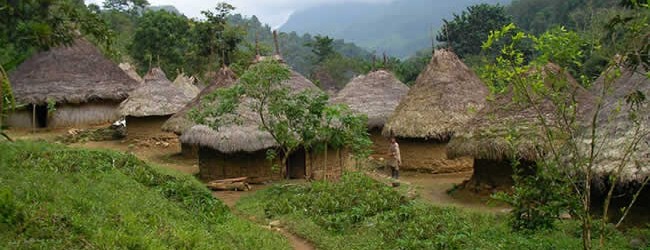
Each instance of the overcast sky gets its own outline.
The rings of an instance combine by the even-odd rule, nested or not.
[[[347,2],[389,2],[393,0],[225,0],[237,8],[235,12],[248,16],[256,15],[262,22],[266,23],[275,28],[281,26],[295,10],[311,7],[324,3]],[[151,5],[173,5],[184,14],[190,17],[200,17],[200,11],[213,8],[219,0],[212,1],[206,0],[149,0]],[[101,6],[102,0],[86,0],[87,3],[95,3]]]

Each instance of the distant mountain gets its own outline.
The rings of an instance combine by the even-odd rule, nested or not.
[[[289,19],[279,30],[289,32],[319,34],[326,35],[352,42],[360,46],[380,53],[385,52],[392,56],[403,57],[409,56],[420,50],[431,46],[432,38],[441,26],[443,18],[451,19],[454,13],[459,13],[467,7],[476,3],[507,4],[512,0],[395,0],[389,3],[344,3],[326,4],[298,11],[291,15]]]

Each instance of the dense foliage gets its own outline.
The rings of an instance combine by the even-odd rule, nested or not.
[[[500,215],[470,213],[459,209],[440,207],[405,198],[398,191],[359,173],[348,173],[338,182],[313,182],[307,185],[279,184],[243,199],[236,205],[239,210],[249,215],[267,218],[271,220],[279,220],[295,233],[303,236],[315,243],[319,249],[577,249],[581,248],[580,227],[571,221],[559,223],[557,230],[524,234],[511,231],[508,225]],[[627,248],[627,243],[622,234],[607,228],[612,231],[606,248]]]
[[[160,172],[158,168],[147,164],[131,155],[113,152],[76,149],[43,143],[17,142],[13,143],[0,143],[0,239],[4,247],[21,249],[32,248],[64,249],[79,248],[120,248],[163,249],[167,248],[220,249],[288,249],[288,244],[281,237],[232,215],[224,204],[213,197],[208,190],[190,176]]]
[[[455,53],[461,58],[463,58],[468,55],[478,55],[481,51],[481,45],[482,41],[486,40],[490,32],[511,23],[511,17],[506,14],[503,6],[498,5],[478,4],[469,7],[464,11],[459,14],[455,14],[452,20],[443,19],[443,24],[436,37],[437,41],[443,43],[439,46],[452,48]]]

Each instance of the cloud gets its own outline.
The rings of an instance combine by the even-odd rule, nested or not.
[[[315,6],[326,3],[357,2],[390,2],[394,0],[228,0],[224,2],[230,3],[237,8],[235,12],[248,16],[256,15],[262,22],[267,23],[273,27],[278,27],[285,23],[289,17],[294,11]],[[173,5],[184,14],[190,17],[201,17],[200,11],[210,9],[216,6],[217,1],[193,0],[149,0],[151,5]],[[95,3],[101,5],[102,0],[86,0],[86,3]]]

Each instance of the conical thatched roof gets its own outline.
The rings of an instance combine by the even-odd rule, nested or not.
[[[471,121],[467,123],[465,129],[458,130],[447,146],[447,155],[452,158],[469,156],[480,159],[500,160],[513,158],[513,144],[505,139],[512,131],[518,136],[514,144],[516,153],[522,160],[534,161],[538,158],[537,150],[538,142],[542,140],[544,136],[538,114],[533,106],[521,104],[513,101],[514,94],[510,91],[503,94],[497,95],[494,100],[489,102]],[[585,114],[593,103],[593,97],[566,72],[556,65],[549,64],[542,68],[544,73],[542,77],[550,80],[544,80],[547,84],[551,83],[550,79],[560,79],[567,84],[560,92],[566,94],[568,103],[570,96],[575,96],[578,105],[577,110],[581,114]],[[537,102],[537,106],[548,120],[547,124],[553,124],[556,108],[548,98],[539,96]]]
[[[190,102],[175,114],[166,122],[163,124],[162,129],[167,132],[173,132],[177,134],[182,134],[186,130],[195,125],[196,124],[186,116],[191,109],[199,106],[202,98],[212,93],[217,89],[231,86],[235,81],[236,77],[233,71],[226,67],[222,67],[215,75],[210,85],[206,87]]]
[[[412,86],[407,95],[398,106],[384,127],[383,133],[387,136],[394,136],[406,138],[416,138],[435,139],[441,141],[448,141],[456,130],[464,126],[484,105],[488,90],[472,70],[467,67],[454,53],[448,50],[436,50],[429,64],[416,80],[416,84]]]
[[[405,84],[400,81],[390,72],[383,70],[379,70],[368,74],[356,77],[349,82],[332,100],[333,103],[341,103],[346,104],[354,111],[368,116],[368,124],[370,128],[382,128],[404,96],[408,93],[409,89]]]
[[[247,152],[253,152],[277,146],[270,134],[259,129],[259,121],[258,117],[249,107],[251,100],[245,97],[241,102],[236,113],[237,113],[240,121],[239,123],[222,127],[217,131],[205,126],[201,125],[194,126],[183,133],[180,139],[182,143],[193,144],[209,147],[224,153]],[[297,92],[309,89],[318,90],[317,86],[303,76],[291,69],[291,78],[284,82],[285,85],[290,86],[293,91]]]
[[[193,97],[196,97],[201,91],[198,87],[193,84],[193,79],[190,77],[186,76],[182,73],[179,73],[173,83],[175,85],[183,91],[185,95]]]
[[[81,103],[98,100],[107,100],[120,101],[125,99],[130,91],[139,86],[137,82],[131,78],[115,64],[103,56],[99,50],[85,39],[77,39],[70,47],[60,46],[44,52],[37,53],[20,65],[15,71],[10,74],[10,79],[17,101],[21,103],[27,103],[42,104],[47,103],[48,99],[60,103]]]
[[[625,149],[632,142],[636,128],[629,116],[630,105],[626,103],[626,96],[637,91],[643,93],[646,97],[650,96],[650,81],[645,75],[622,68],[622,75],[613,82],[609,83],[602,105],[598,121],[598,138],[604,141],[603,149],[594,162],[597,173],[605,175],[616,169],[621,162],[625,153]],[[621,177],[626,181],[633,180],[641,181],[650,174],[650,107],[646,102],[638,111],[641,126],[640,130],[641,140],[638,144],[625,167]],[[595,96],[602,96],[602,91],[605,86],[606,75],[602,75],[595,83],[590,92]],[[589,117],[593,117],[593,110],[589,112]]]
[[[134,80],[139,83],[143,83],[144,81],[131,64],[127,63],[120,63],[119,66],[125,73]]]
[[[156,116],[161,116],[174,114],[190,101],[193,97],[185,95],[181,89],[172,84],[166,77],[164,72],[159,68],[152,68],[144,78],[145,82],[133,91],[129,93],[129,97],[121,103],[118,109],[118,113],[122,116],[133,116],[137,117]]]

